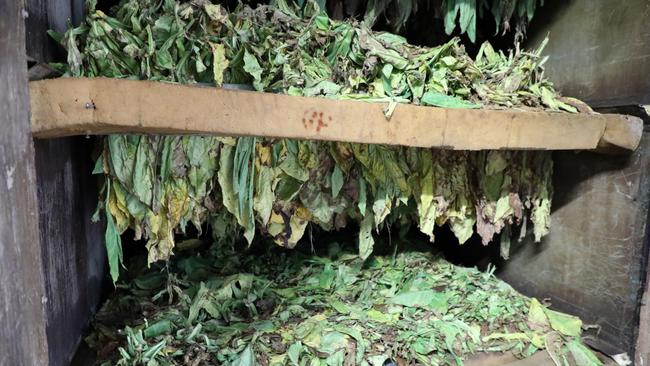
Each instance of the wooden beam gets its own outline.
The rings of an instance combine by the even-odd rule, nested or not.
[[[33,142],[30,134],[29,105],[23,5],[23,1],[0,1],[0,124],[2,128],[0,135],[0,359],[0,365],[48,365],[48,358],[43,305],[45,300],[37,209]]]
[[[384,116],[385,103],[371,103],[356,101],[298,97],[276,94],[192,86],[155,82],[98,78],[94,79],[64,78],[31,82],[30,87],[32,98],[32,129],[34,136],[44,138],[65,136],[116,133],[209,134],[223,135],[277,137],[444,148],[460,150],[513,149],[567,150],[578,149],[596,149],[604,136],[608,136],[607,142],[625,150],[634,150],[640,141],[641,119],[618,115],[578,114],[500,110],[447,109],[399,104],[389,119]]]

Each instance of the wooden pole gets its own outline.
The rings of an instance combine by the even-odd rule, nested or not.
[[[0,134],[0,365],[48,365],[48,358],[43,305],[45,301],[37,209],[33,142],[30,132],[29,103],[26,56],[23,1],[0,1],[0,126],[2,130]]]

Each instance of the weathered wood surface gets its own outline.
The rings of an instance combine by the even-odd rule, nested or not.
[[[648,365],[650,362],[650,289],[648,285],[650,282],[650,261],[646,261],[646,270],[645,287],[641,297],[639,313],[639,329],[636,346],[635,365]],[[646,257],[648,254],[646,250]]]
[[[49,347],[50,366],[64,366],[69,364],[90,323],[102,298],[102,291],[106,283],[106,251],[103,238],[104,224],[91,222],[91,217],[97,204],[97,179],[91,175],[93,165],[91,152],[94,145],[94,139],[87,140],[81,136],[56,139],[35,141],[35,156],[38,190],[40,231],[47,302],[45,310],[47,325],[46,331]]]
[[[78,25],[85,18],[84,9],[84,0],[24,0],[25,5],[28,16],[25,20],[27,44],[26,42],[27,55],[35,62],[39,62],[46,63],[56,59],[60,61],[65,60],[66,56],[65,50],[52,40],[47,31],[51,29],[63,34],[67,30],[68,24]]]
[[[638,118],[618,115],[577,114],[499,110],[448,109],[399,104],[389,120],[384,115],[385,103],[371,103],[320,98],[308,98],[256,92],[197,87],[155,82],[97,78],[93,79],[64,78],[31,82],[30,87],[32,98],[32,130],[35,136],[43,138],[60,136],[117,133],[141,133],[246,135],[387,144],[467,150],[498,149],[546,149],[550,150],[595,149],[601,145],[612,145],[625,150],[635,150],[640,138],[641,122]]]
[[[106,257],[103,239],[103,223],[91,224],[90,219],[97,202],[97,180],[91,176],[93,140],[80,137],[34,140],[40,238],[43,258],[42,263],[47,301],[45,305],[46,331],[48,343],[49,366],[67,366],[75,353],[102,298],[102,291],[106,281]],[[27,20],[27,52],[35,61],[43,63],[65,59],[65,51],[45,34],[49,28],[64,33],[70,20],[75,25],[82,19],[83,0],[25,0],[29,16]],[[35,75],[33,66],[30,70],[30,76]]]
[[[526,48],[534,48],[548,36],[549,41],[543,53],[550,57],[545,64],[546,74],[563,93],[582,99],[593,106],[602,107],[645,104],[650,104],[650,32],[647,19],[650,14],[650,2],[646,0],[628,0],[622,1],[600,0],[575,0],[571,1],[549,1],[537,10],[534,18],[527,32],[529,41]]]
[[[44,293],[43,277],[41,269],[41,250],[39,242],[35,176],[32,139],[30,134],[29,105],[23,12],[23,3],[19,1],[0,1],[0,124],[2,128],[0,135],[0,365],[14,366],[27,365],[48,365],[48,358],[43,307]]]
[[[588,324],[597,324],[600,328],[587,331],[587,339],[601,350],[609,354],[627,353],[632,359],[639,324],[638,318],[647,265],[649,229],[647,221],[650,210],[650,131],[646,131],[637,151],[628,156],[603,156],[591,153],[557,152],[554,156],[555,169],[552,226],[550,234],[537,244],[526,240],[512,249],[511,258],[503,263],[498,275],[526,295],[550,299],[555,309],[578,315]]]

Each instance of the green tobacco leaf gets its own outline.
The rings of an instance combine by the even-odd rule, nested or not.
[[[424,105],[433,106],[444,108],[459,108],[474,109],[482,107],[477,104],[473,103],[451,96],[446,95],[438,92],[429,91],[424,94],[421,99],[421,103]]]
[[[263,225],[267,224],[271,215],[272,206],[275,198],[273,193],[272,186],[273,173],[270,167],[262,166],[259,171],[256,184],[256,193],[254,197],[254,208]]]
[[[444,5],[445,3],[445,15],[444,20],[445,30],[446,34],[450,35],[456,27],[456,19],[460,10],[461,0],[445,0]]]
[[[530,302],[528,313],[528,322],[535,325],[542,327],[546,327],[550,328],[550,324],[547,317],[542,304],[536,299],[532,298]]]
[[[166,342],[167,341],[163,340],[148,348],[142,355],[143,362],[144,361],[150,361],[154,360],[157,355],[163,350],[166,345]]]
[[[331,331],[324,334],[320,342],[319,350],[326,353],[331,355],[335,353],[340,350],[344,349],[347,345],[349,341],[349,336],[343,333],[335,331]]]
[[[233,173],[232,177],[233,185],[233,193],[236,195],[238,204],[238,221],[245,229],[244,235],[250,245],[255,234],[254,205],[254,184],[255,168],[254,159],[256,139],[248,136],[247,138],[240,138],[237,143],[234,154]]]
[[[261,83],[261,78],[263,70],[258,61],[257,58],[250,53],[246,49],[243,56],[244,64],[244,69],[247,73],[253,77],[253,85],[255,89],[260,91],[263,90],[263,86]]]
[[[406,292],[398,294],[390,300],[391,303],[404,306],[411,307],[430,309],[440,313],[445,313],[447,310],[447,303],[446,294],[430,290],[423,290],[419,291]]]
[[[574,339],[567,344],[567,347],[572,356],[575,361],[577,366],[602,366],[603,364],[594,353],[594,352],[583,344],[580,340]]]
[[[555,330],[567,336],[575,337],[579,337],[582,331],[582,321],[577,317],[555,311],[545,308],[544,310],[549,320],[551,327]]]
[[[115,284],[119,277],[120,265],[121,267],[123,259],[121,237],[115,225],[113,217],[107,208],[105,208],[106,216],[106,220],[105,243],[107,251],[107,255],[109,266],[109,270],[113,283]],[[110,191],[111,186],[109,181],[107,190]],[[108,198],[106,201],[106,205],[108,205]]]
[[[242,352],[234,362],[232,362],[231,366],[253,366],[257,364],[256,361],[254,353],[250,344],[242,351]]]
[[[96,160],[92,173],[94,175],[99,174],[103,174],[104,172],[104,167],[103,165],[104,161],[103,156],[101,156]]]
[[[294,366],[299,366],[300,355],[303,349],[301,342],[294,342],[289,348],[287,352],[289,359]]]
[[[337,166],[336,165],[331,176],[332,186],[332,197],[335,198],[337,197],[342,187],[344,182],[343,173],[341,169]]]
[[[366,216],[367,198],[367,189],[366,182],[363,178],[359,178],[359,196],[358,207],[360,212],[362,216]]]
[[[324,80],[315,85],[311,87],[308,87],[303,90],[303,96],[316,96],[320,95],[329,96],[334,96],[338,95],[342,87],[339,85],[332,82],[328,80]]]
[[[476,22],[477,13],[476,0],[459,0],[458,3],[460,16],[459,21],[460,28],[462,33],[466,33],[472,42],[475,42]]]
[[[134,193],[137,195],[141,202],[147,205],[152,205],[153,193],[153,163],[150,159],[151,155],[149,149],[149,142],[147,138],[143,136],[137,145],[137,150],[135,160],[135,165],[133,173],[133,183]]]
[[[224,145],[221,150],[220,157],[220,167],[218,173],[218,181],[220,185],[222,194],[223,204],[228,210],[231,213],[237,217],[239,217],[239,208],[238,201],[233,184],[234,157],[235,151],[234,147],[228,145]]]
[[[303,182],[309,180],[309,171],[302,166],[294,154],[289,154],[285,159],[280,165],[279,168],[283,170],[286,174],[298,180]]]
[[[160,335],[165,334],[170,332],[172,328],[172,324],[170,320],[164,319],[152,324],[151,324],[146,328],[144,329],[143,334],[145,338],[154,338]]]
[[[582,321],[577,317],[555,311],[548,309],[539,303],[535,298],[531,298],[528,316],[528,321],[529,323],[555,330],[566,336],[575,337],[579,337],[582,331]]]
[[[279,180],[275,191],[277,199],[288,201],[293,199],[297,194],[301,188],[303,183],[295,178],[289,176],[285,176]]]

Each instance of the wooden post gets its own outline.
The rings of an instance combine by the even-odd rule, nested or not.
[[[102,299],[102,291],[107,283],[106,254],[103,238],[103,223],[91,224],[91,217],[97,204],[98,190],[97,177],[91,175],[94,162],[91,154],[95,140],[77,136],[73,137],[34,141],[40,237],[45,294],[48,300],[45,307],[46,331],[48,350],[49,366],[67,366],[75,354]],[[69,21],[78,26],[83,17],[83,0],[25,0],[28,14],[26,38],[28,56],[39,62],[65,61],[65,51],[45,33],[49,28],[61,33],[65,32]]]
[[[0,126],[2,130],[0,134],[0,365],[48,365],[48,358],[43,307],[45,301],[38,224],[34,161],[34,154],[29,115],[29,99],[27,83],[27,66],[25,52],[24,10],[22,1],[0,1]]]

